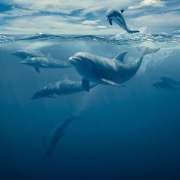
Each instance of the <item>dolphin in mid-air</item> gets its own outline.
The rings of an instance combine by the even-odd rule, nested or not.
[[[84,87],[82,86],[82,82],[78,82],[70,80],[62,80],[64,81],[59,81],[53,84],[50,84],[46,86],[42,89],[38,91],[32,96],[32,100],[46,97],[55,98],[61,96],[61,95],[65,95],[77,93],[85,91]],[[90,89],[96,86],[96,84],[92,83],[91,82],[89,87]]]
[[[122,83],[124,83],[133,77],[139,69],[143,59],[146,54],[151,54],[157,52],[160,48],[154,49],[149,48],[145,47],[147,48],[142,48],[139,50],[143,52],[139,59],[136,62],[132,63],[124,63],[124,56],[125,56],[127,52],[123,52],[121,53],[113,59],[109,59],[104,57],[99,56],[83,52],[79,52],[70,57],[68,61],[74,66],[77,71],[82,77],[82,83],[84,87],[88,92],[89,90],[89,81],[93,82],[97,84],[107,84],[117,86],[123,86]]]
[[[124,10],[119,11],[119,10],[114,8],[109,10],[108,10],[106,14],[107,20],[108,20],[110,25],[112,25],[112,21],[116,22],[119,26],[127,32],[130,33],[137,33],[140,31],[136,30],[131,30],[127,27],[126,22],[123,16],[123,14]]]
[[[169,84],[174,85],[180,85],[180,81],[178,81],[171,77],[166,75],[164,75],[160,77],[161,81],[163,81]]]
[[[20,64],[23,64],[28,65],[34,67],[36,72],[40,72],[40,68],[68,68],[72,66],[69,63],[62,61],[55,60],[48,57],[31,57],[33,58],[28,58],[22,61],[20,61]]]
[[[162,88],[160,89],[174,90],[178,90],[180,89],[166,82],[162,81],[159,81],[154,83],[153,82],[152,87],[155,87],[157,89]]]
[[[43,141],[46,146],[45,153],[43,159],[44,160],[46,160],[52,153],[60,138],[63,137],[64,134],[63,133],[66,128],[73,120],[77,119],[81,119],[81,117],[76,115],[73,115],[71,116],[63,121],[64,122],[61,122],[55,126],[55,127],[52,131],[47,139],[47,141],[44,137]]]

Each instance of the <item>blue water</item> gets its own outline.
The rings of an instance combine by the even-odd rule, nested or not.
[[[54,35],[42,34],[21,36],[17,35],[0,36],[0,180],[60,180],[121,180],[180,180],[180,145],[179,141],[180,137],[180,112],[179,108],[180,96],[180,91],[173,91],[165,89],[156,89],[151,86],[153,82],[158,81],[161,75],[168,75],[180,81],[180,50],[180,34],[178,31],[170,34],[163,33],[159,34],[142,34],[132,35],[122,34],[114,36],[82,36]],[[37,50],[46,55],[61,60],[65,61],[75,53],[81,51],[91,53],[109,58],[113,58],[122,51],[128,51],[126,61],[130,62],[135,60],[141,55],[135,47],[144,46],[160,47],[162,49],[155,54],[149,55],[145,58],[141,67],[136,75],[126,83],[126,87],[121,88],[117,87],[101,85],[96,87],[88,92],[83,92],[76,94],[63,96],[56,99],[46,98],[33,101],[30,99],[35,92],[50,83],[67,78],[74,80],[82,80],[74,68],[62,69],[41,69],[41,73],[38,73],[31,67],[19,64],[20,59],[10,54],[16,50]],[[64,132],[65,136],[60,139],[52,155],[46,161],[42,161],[45,149],[42,141],[43,136],[48,137],[51,131],[59,122],[64,120],[73,114],[77,109],[81,111],[82,119],[75,120],[68,126]]]

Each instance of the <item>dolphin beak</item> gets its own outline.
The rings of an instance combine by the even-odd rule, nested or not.
[[[71,65],[74,61],[73,56],[71,56],[68,60],[68,61]]]
[[[82,63],[82,60],[80,58],[73,56],[71,56],[68,60],[70,64],[73,64],[71,65],[75,64],[79,63],[77,64]]]

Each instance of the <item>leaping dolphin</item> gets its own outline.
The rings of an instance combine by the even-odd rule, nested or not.
[[[55,126],[55,127],[52,131],[47,140],[46,142],[45,137],[43,141],[46,146],[44,157],[43,159],[46,160],[52,153],[53,152],[56,145],[61,137],[63,137],[63,133],[66,128],[73,120],[77,119],[81,119],[81,117],[76,115],[73,115],[71,116],[63,121],[64,122],[61,122]]]
[[[28,65],[34,67],[36,72],[40,72],[40,68],[68,68],[72,66],[68,63],[63,61],[59,61],[52,59],[51,59],[47,57],[31,57],[33,58],[28,58],[22,61],[20,61],[20,64],[23,64]]]
[[[82,82],[78,82],[70,80],[62,80],[64,81],[59,81],[53,84],[50,84],[46,86],[42,89],[36,92],[31,99],[33,100],[36,99],[47,97],[54,98],[58,97],[62,95],[72,94],[81,92],[85,91],[84,87],[82,86]],[[92,83],[89,86],[90,89],[96,86],[96,84]]]
[[[68,61],[74,66],[77,71],[82,77],[82,83],[84,87],[88,92],[89,90],[89,81],[91,81],[98,84],[108,84],[116,86],[122,86],[122,83],[124,83],[133,77],[139,69],[143,59],[146,54],[149,54],[157,52],[160,48],[154,49],[147,48],[143,48],[140,50],[144,52],[142,54],[140,57],[137,61],[133,63],[127,64],[124,63],[124,56],[125,56],[127,52],[123,52],[121,53],[113,59],[110,59],[83,52],[79,52],[70,57]]]
[[[110,25],[112,25],[112,21],[116,22],[119,26],[127,32],[130,33],[136,33],[140,31],[136,30],[131,30],[127,27],[126,22],[123,16],[123,14],[124,10],[119,11],[119,10],[114,8],[109,10],[108,10],[106,14],[107,20],[108,20]]]

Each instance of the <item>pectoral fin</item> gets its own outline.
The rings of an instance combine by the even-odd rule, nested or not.
[[[102,78],[101,80],[106,83],[110,85],[121,87],[125,87],[125,85],[123,84],[119,84],[110,80]]]
[[[40,73],[40,71],[39,67],[35,67],[35,71],[39,73]]]
[[[83,79],[82,80],[82,85],[84,89],[88,92],[89,92],[89,80]]]

